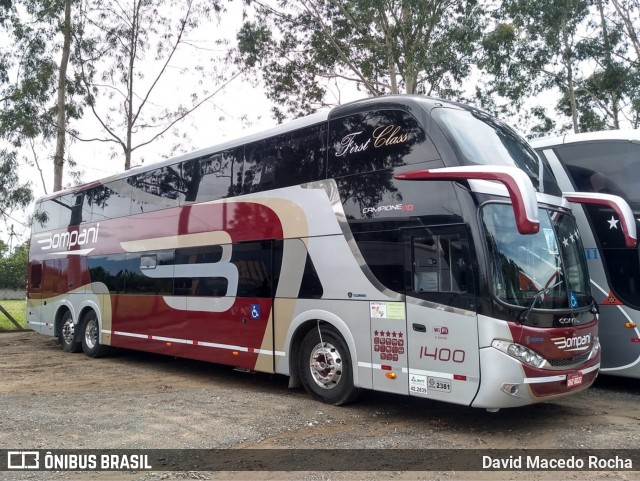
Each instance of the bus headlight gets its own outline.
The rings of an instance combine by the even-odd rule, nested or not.
[[[514,343],[502,340],[494,340],[491,346],[507,354],[517,360],[537,368],[543,368],[547,363],[546,359],[527,347]]]

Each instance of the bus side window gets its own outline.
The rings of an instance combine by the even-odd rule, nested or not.
[[[250,193],[291,186],[324,179],[326,175],[326,130],[321,123],[320,124],[262,140],[247,146],[245,161],[243,188],[243,193]]]
[[[234,245],[231,262],[236,265],[239,274],[238,289],[237,293],[239,297],[250,297],[265,298],[272,297],[274,288],[274,276],[272,270],[272,241],[259,241],[255,242],[245,242]]]
[[[29,286],[30,290],[40,290],[42,283],[42,276],[43,270],[41,262],[38,262],[30,264],[30,273],[29,280],[30,284]]]
[[[117,218],[130,215],[131,207],[131,194],[132,186],[128,183],[126,179],[120,179],[112,182],[108,184],[96,187],[87,191],[85,201],[91,205],[91,222],[99,222],[111,218]]]
[[[60,213],[61,205],[51,200],[45,200],[36,207],[36,211],[34,215],[34,229],[36,233],[59,228],[60,224]]]
[[[426,237],[418,237],[413,239],[413,292],[435,292],[439,291],[439,279],[438,275],[439,271],[438,262],[440,256],[438,243],[437,242],[438,236],[430,236]]]
[[[179,165],[182,189],[180,193],[180,200],[183,205],[189,203],[215,200],[240,195],[240,186],[242,178],[243,157],[244,147],[239,147],[214,154],[198,159],[194,159],[183,162]]]
[[[132,176],[126,180],[132,186],[131,197],[131,215],[167,208],[179,206],[178,196],[182,188],[182,180],[172,165]]]
[[[276,137],[275,160],[275,175],[273,188],[285,187],[320,180],[326,178],[326,127],[322,124],[312,126]]]
[[[417,296],[436,302],[467,308],[473,303],[473,277],[470,253],[468,243],[464,235],[452,233],[437,234],[412,237],[411,247],[412,265],[410,291]]]

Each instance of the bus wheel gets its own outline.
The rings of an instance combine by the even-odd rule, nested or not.
[[[91,357],[96,358],[103,357],[107,355],[109,351],[109,346],[102,345],[99,341],[99,323],[95,311],[90,311],[85,316],[81,334],[82,348],[85,354]]]
[[[80,351],[80,344],[76,338],[75,328],[76,326],[73,321],[72,316],[70,311],[65,311],[62,317],[59,334],[58,338],[63,350],[71,353]]]
[[[329,404],[338,405],[346,404],[355,400],[359,394],[359,390],[353,386],[353,375],[350,354],[345,342],[334,330],[321,326],[320,331],[322,338],[322,343],[317,328],[311,330],[304,338],[301,345],[299,362],[302,383],[309,394],[316,399]]]

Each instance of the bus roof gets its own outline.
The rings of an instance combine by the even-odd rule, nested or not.
[[[397,106],[402,103],[408,108],[419,105],[428,110],[441,106],[457,107],[467,110],[478,110],[474,107],[453,101],[419,95],[405,95],[401,94],[367,98],[347,103],[328,109],[324,109],[313,114],[290,121],[251,135],[241,137],[208,147],[141,166],[90,182],[71,187],[39,198],[36,203],[41,201],[74,193],[93,187],[129,177],[142,172],[175,164],[184,161],[202,157],[274,136],[300,129],[335,118],[372,108],[377,106],[381,107],[391,104]]]
[[[559,136],[554,136],[532,139],[528,142],[535,148],[542,148],[565,144],[578,143],[593,141],[608,140],[617,140],[640,141],[640,131],[636,129],[630,129],[626,130],[609,130],[593,132],[589,132],[576,134],[566,134]]]

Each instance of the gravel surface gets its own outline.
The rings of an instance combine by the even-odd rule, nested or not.
[[[0,334],[0,447],[12,449],[65,449],[282,448],[349,448],[472,449],[548,448],[561,449],[580,448],[637,449],[640,435],[640,381],[601,377],[591,390],[550,403],[492,413],[467,407],[366,391],[357,403],[340,408],[315,402],[301,389],[289,390],[285,377],[235,371],[228,367],[119,349],[105,359],[93,359],[81,354],[65,354],[52,338],[29,332]],[[296,479],[319,480],[367,479],[523,479],[600,479],[623,480],[640,479],[640,472],[381,472],[189,472],[0,473],[0,479],[120,479],[145,481],[167,479]]]

